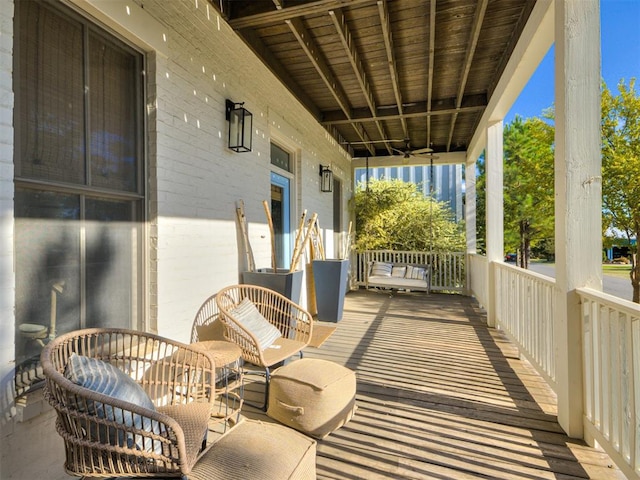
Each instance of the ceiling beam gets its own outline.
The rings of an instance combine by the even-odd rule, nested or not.
[[[383,34],[383,38],[387,56],[389,71],[396,100],[404,137],[408,139],[408,131],[406,121],[402,115],[403,103],[401,94],[393,44],[393,41],[389,16],[386,0],[378,0],[377,3]]]
[[[462,107],[459,109],[448,109],[429,112],[423,111],[415,112],[411,113],[405,112],[401,115],[397,114],[380,115],[375,117],[356,117],[348,119],[330,120],[324,120],[320,122],[323,125],[340,125],[362,123],[366,123],[378,121],[401,120],[412,118],[418,118],[442,115],[457,115],[460,113],[472,113],[482,111],[487,107],[483,106],[473,106],[471,107]]]
[[[295,37],[305,53],[328,88],[342,111],[347,118],[351,117],[351,111],[347,96],[343,90],[340,83],[335,77],[331,71],[319,47],[313,39],[310,33],[299,18],[294,18],[285,22],[289,27]],[[352,124],[353,128],[360,139],[366,142],[369,138],[361,125],[356,124]]]
[[[474,16],[473,23],[465,55],[465,59],[462,68],[456,104],[456,108],[461,105],[469,73],[477,45],[482,25],[487,8],[488,0],[481,0],[478,3]],[[449,152],[455,128],[455,124],[459,113],[455,112],[452,116],[447,144],[447,150]]]
[[[431,165],[431,157],[427,156],[420,158],[413,157],[409,159],[405,159],[400,155],[392,156],[380,156],[371,158],[361,157],[354,157],[351,162],[352,168],[366,168],[368,163],[369,168],[380,167],[386,167],[414,165]],[[466,159],[466,151],[459,151],[461,152],[439,153],[433,160],[433,165],[464,164]],[[353,152],[357,154],[359,152]]]
[[[487,106],[487,99],[485,95],[474,95],[472,96],[465,96],[462,107],[456,108],[453,101],[442,100],[438,102],[438,108],[432,108],[429,110],[426,102],[420,102],[405,106],[401,114],[395,105],[378,107],[376,113],[372,116],[368,108],[364,108],[352,109],[350,117],[346,117],[342,111],[333,111],[323,112],[322,124],[347,124],[355,121],[360,122],[371,122],[380,121],[397,120],[402,117],[407,118],[427,118],[432,116],[449,115],[456,113],[470,113],[480,111]]]
[[[305,91],[293,80],[283,65],[264,44],[253,30],[249,29],[245,31],[242,31],[240,36],[251,50],[258,56],[267,67],[283,84],[307,109],[317,120],[322,118],[321,112]]]
[[[301,19],[292,19],[285,22],[287,24],[310,61],[328,88],[341,109],[347,117],[350,117],[350,107],[348,103],[347,97],[340,84],[331,71],[320,49],[303,23]]]
[[[435,50],[436,8],[436,0],[430,0],[429,32],[428,61],[427,95],[427,111],[431,113],[432,105],[433,81],[434,73]],[[425,145],[430,146],[431,142],[431,116],[427,116],[427,133],[426,137],[427,141]]]
[[[357,48],[352,39],[352,36],[347,24],[346,19],[341,9],[330,10],[329,13],[337,32],[346,54],[351,64],[363,94],[369,107],[371,114],[375,116],[376,108],[375,101],[362,63]],[[380,121],[376,121],[375,124],[380,138],[388,138]],[[389,142],[385,142],[385,146],[389,153],[393,153]],[[373,149],[370,145],[371,152],[373,155]]]
[[[233,29],[238,29],[262,27],[281,23],[296,18],[325,13],[329,10],[345,7],[352,7],[364,4],[374,4],[376,0],[318,0],[318,1],[305,4],[286,7],[273,11],[266,12],[228,20],[228,22]]]

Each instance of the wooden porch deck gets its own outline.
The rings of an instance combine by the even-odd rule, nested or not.
[[[361,291],[347,294],[344,316],[335,333],[319,348],[306,348],[305,357],[332,360],[357,372],[357,409],[354,420],[318,443],[317,470],[319,479],[461,479],[480,478],[503,479],[574,479],[578,478],[625,479],[605,453],[565,436],[557,422],[554,393],[526,362],[520,360],[516,349],[500,331],[487,328],[485,316],[473,299],[456,295],[400,293],[393,297],[381,292]],[[243,413],[246,417],[268,419],[252,407],[244,407]]]

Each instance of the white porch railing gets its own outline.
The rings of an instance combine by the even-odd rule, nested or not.
[[[640,478],[640,305],[588,288],[581,288],[576,291],[581,297],[584,365],[585,411],[584,419],[585,435],[590,444],[594,438],[599,443],[629,478]]]
[[[584,423],[585,439],[592,445],[595,441],[604,449],[629,479],[640,479],[640,305],[592,289],[580,288],[575,291],[580,296],[583,338],[584,406]],[[486,285],[487,268],[495,268],[496,321],[498,325],[518,346],[522,355],[526,357],[555,391],[556,385],[555,343],[553,332],[555,297],[555,279],[500,262],[488,264],[484,256],[469,255],[470,290],[480,302],[487,302],[488,289]]]
[[[553,322],[555,302],[554,294],[555,280],[545,276],[507,264],[493,262],[493,266],[496,270],[496,322],[518,346],[520,351],[545,379],[555,391],[556,387],[555,346],[553,331]]]
[[[357,253],[356,272],[357,285],[365,286],[365,272],[371,262],[377,261],[393,263],[431,265],[431,291],[440,291],[461,292],[465,290],[465,253],[459,252],[433,252],[407,251],[377,250],[371,250]]]
[[[469,294],[477,300],[480,305],[486,308],[488,304],[488,290],[487,286],[488,272],[488,263],[486,257],[478,254],[470,254],[468,257]]]

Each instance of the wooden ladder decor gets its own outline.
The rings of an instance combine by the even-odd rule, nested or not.
[[[246,258],[248,271],[253,272],[256,270],[255,265],[255,261],[252,249],[250,243],[248,235],[248,230],[247,221],[244,208],[244,203],[242,200],[238,200],[236,207],[236,213],[242,237],[242,241]]]

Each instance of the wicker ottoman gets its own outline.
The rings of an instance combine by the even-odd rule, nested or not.
[[[232,428],[206,451],[188,475],[188,480],[232,480],[239,479],[274,480],[316,480],[316,441],[289,428],[277,424],[248,420],[244,420]]]
[[[336,363],[319,359],[300,359],[277,369],[271,374],[267,416],[315,438],[323,438],[349,421],[355,412],[356,377],[353,371]]]

